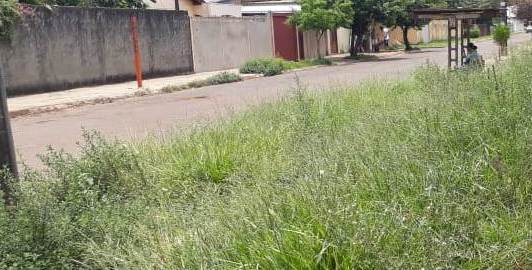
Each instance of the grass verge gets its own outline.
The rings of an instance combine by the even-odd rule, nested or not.
[[[486,71],[450,72],[431,66],[419,70],[408,80],[372,83],[325,93],[312,93],[297,88],[292,97],[182,136],[173,136],[132,144],[104,140],[88,132],[79,158],[57,151],[50,151],[45,160],[49,169],[47,173],[25,172],[18,193],[18,207],[14,210],[0,208],[0,269],[42,269],[65,268],[114,269],[505,269],[531,269],[532,194],[531,190],[532,168],[532,88],[530,81],[532,66],[532,49],[524,49],[502,65]]]

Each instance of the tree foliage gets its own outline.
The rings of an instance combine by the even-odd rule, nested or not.
[[[499,25],[496,25],[493,35],[493,39],[500,45],[502,46],[506,46],[508,40],[509,40],[511,32],[510,28],[506,25],[502,24],[497,24]]]
[[[14,25],[19,17],[20,17],[20,13],[17,4],[15,0],[0,0],[0,39],[8,39],[10,35]]]
[[[320,41],[326,31],[338,28],[339,27],[348,24],[352,14],[351,5],[348,0],[301,0],[299,2],[301,6],[301,10],[290,17],[288,22],[293,25],[295,25],[303,31],[315,31],[318,35],[318,56],[321,56],[319,48]]]
[[[408,30],[412,28],[418,28],[422,26],[425,22],[418,20],[414,20],[411,12],[415,9],[434,7],[442,7],[447,4],[442,0],[389,0],[384,3],[383,7],[385,11],[385,23],[389,26],[396,27],[400,27],[403,31],[403,36],[405,47],[406,49],[410,49],[410,44],[408,40]]]
[[[351,28],[352,32],[351,42],[350,46],[351,50],[350,52],[351,56],[356,56],[363,42],[363,37],[368,33],[369,27],[373,22],[381,22],[385,19],[385,14],[383,8],[383,4],[387,1],[383,0],[352,0],[352,10],[353,14],[351,22],[349,26]]]

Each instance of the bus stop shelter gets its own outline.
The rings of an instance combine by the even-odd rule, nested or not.
[[[413,11],[414,20],[422,20],[428,22],[432,20],[448,20],[448,67],[451,68],[453,67],[457,68],[464,65],[466,56],[466,47],[470,40],[470,30],[473,25],[481,21],[491,21],[495,18],[503,18],[506,14],[506,10],[493,8],[488,9],[474,8],[430,8],[426,9],[417,9]]]

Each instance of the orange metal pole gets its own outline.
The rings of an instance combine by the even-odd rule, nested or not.
[[[134,61],[136,76],[137,84],[138,88],[142,88],[142,72],[141,59],[139,43],[138,32],[138,28],[137,17],[135,16],[131,16],[130,19],[130,26],[132,38],[134,53]]]

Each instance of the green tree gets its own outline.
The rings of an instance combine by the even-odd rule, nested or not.
[[[288,22],[293,25],[295,25],[303,31],[316,31],[317,39],[317,54],[320,59],[321,57],[320,46],[322,37],[323,37],[327,30],[334,30],[339,27],[347,24],[351,16],[351,3],[347,0],[300,0],[299,3],[301,6],[301,11],[297,12],[289,18]]]
[[[410,50],[411,46],[408,37],[408,33],[409,29],[418,29],[423,26],[427,22],[420,20],[415,20],[412,15],[412,11],[416,9],[434,7],[443,7],[446,3],[442,0],[388,0],[383,5],[385,12],[386,17],[385,22],[388,26],[397,27],[401,28],[403,35],[403,40],[406,50]]]
[[[350,25],[352,38],[351,36],[350,52],[351,56],[356,56],[359,50],[363,43],[363,37],[368,34],[369,26],[375,22],[379,22],[384,20],[384,15],[383,4],[386,0],[351,0],[352,8],[352,14],[353,14]]]
[[[0,0],[0,39],[9,39],[13,27],[17,20],[20,16],[16,1],[14,0]]]

